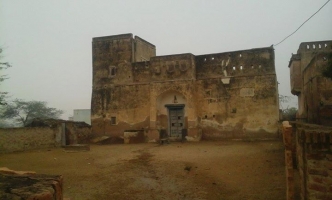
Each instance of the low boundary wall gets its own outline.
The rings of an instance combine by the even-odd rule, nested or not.
[[[298,195],[302,200],[313,199],[317,200],[332,199],[332,127],[329,127],[311,124],[301,123],[293,123],[283,122],[283,136],[285,147],[286,184],[287,186],[287,200],[293,200]],[[295,170],[298,170],[300,180],[296,181],[294,178],[294,174]],[[299,182],[300,186],[299,194],[294,190],[295,184]]]
[[[36,149],[56,147],[61,146],[61,129],[57,128],[52,129],[47,127],[26,127],[22,128],[12,128],[0,129],[0,153],[14,152],[17,151],[31,150]]]

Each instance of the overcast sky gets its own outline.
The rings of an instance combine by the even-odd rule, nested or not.
[[[156,45],[158,55],[185,53],[192,53],[196,55],[231,51],[263,47],[267,47],[277,43],[294,31],[307,19],[321,7],[327,0],[208,0],[131,0],[94,0],[0,0],[0,45],[4,50],[5,61],[9,61],[14,67],[0,72],[8,74],[10,78],[1,84],[1,91],[7,91],[16,99],[48,101],[49,105],[66,111],[62,118],[66,119],[73,114],[73,109],[90,108],[92,85],[92,67],[91,42],[94,37],[128,33],[132,33]],[[296,53],[300,42],[327,40],[332,40],[332,5],[330,1],[325,7],[302,27],[299,31],[275,48],[276,61],[275,63],[279,85],[279,94],[291,96],[290,89],[288,62],[292,53]]]

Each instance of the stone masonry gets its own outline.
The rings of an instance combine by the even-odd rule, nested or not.
[[[285,147],[286,182],[287,186],[287,200],[294,200],[296,196],[300,196],[302,200],[323,200],[332,199],[332,128],[318,125],[301,123],[292,123],[292,125],[284,124],[283,127],[283,132]],[[300,194],[296,194],[294,189],[296,182],[294,178],[295,167],[296,165],[301,179],[297,182],[300,183]]]

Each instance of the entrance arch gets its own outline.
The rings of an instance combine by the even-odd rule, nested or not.
[[[181,138],[182,129],[187,129],[186,123],[187,119],[187,105],[186,107],[187,102],[186,97],[181,93],[177,91],[172,90],[168,90],[159,95],[156,99],[156,112],[157,116],[156,119],[156,123],[159,129],[165,129],[169,137]]]

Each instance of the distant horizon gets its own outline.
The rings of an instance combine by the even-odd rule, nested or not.
[[[295,30],[324,4],[325,0],[312,1],[308,0],[280,1],[219,1],[215,0],[207,1],[155,1],[149,0],[142,2],[132,0],[118,1],[109,1],[103,0],[96,2],[85,0],[77,2],[61,0],[57,1],[19,1],[1,0],[0,5],[0,46],[4,49],[2,61],[10,62],[13,67],[2,71],[10,78],[1,83],[1,91],[7,91],[12,97],[26,100],[47,101],[49,106],[65,111],[61,118],[66,119],[72,115],[75,108],[90,109],[92,88],[92,48],[91,43],[93,38],[121,34],[131,33],[155,45],[158,56],[185,53],[191,53],[195,55],[214,54],[208,52],[232,52],[242,50],[268,47],[281,41]],[[290,91],[290,81],[288,63],[292,55],[296,53],[301,43],[306,42],[332,40],[332,3],[329,3],[323,8],[292,36],[274,48],[275,52],[275,65],[279,86],[279,94],[293,97],[292,101],[283,106],[297,107],[297,99]]]

